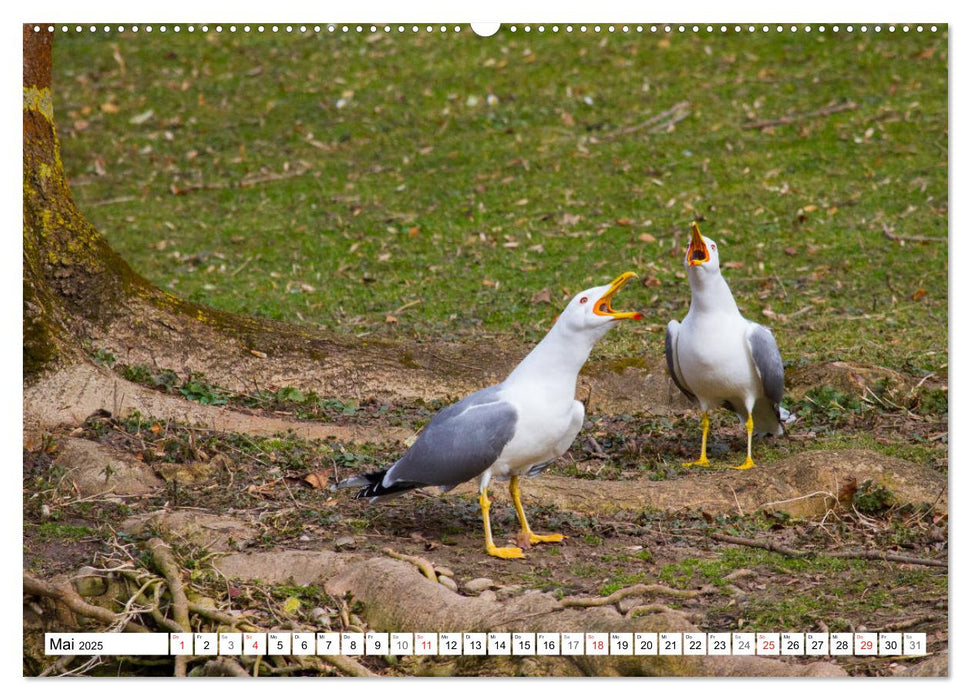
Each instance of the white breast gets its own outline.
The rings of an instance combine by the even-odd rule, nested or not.
[[[720,315],[700,315],[693,317],[690,313],[680,328],[678,343],[678,360],[682,375],[689,389],[703,402],[715,405],[725,400],[744,400],[756,391],[759,381],[746,340],[747,322],[744,318]]]
[[[561,406],[551,406],[538,395],[519,397],[516,403],[518,417],[515,435],[505,447],[491,470],[494,476],[499,477],[523,474],[536,465],[546,463],[564,454],[570,447],[582,427],[584,416],[583,404],[574,400]]]

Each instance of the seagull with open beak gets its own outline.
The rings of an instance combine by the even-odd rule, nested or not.
[[[709,412],[720,407],[735,411],[745,427],[747,434],[747,457],[737,469],[753,468],[752,449],[752,432],[781,436],[784,432],[780,416],[780,404],[783,394],[783,363],[774,338],[770,330],[743,317],[720,270],[717,243],[701,235],[697,222],[693,224],[693,233],[683,259],[691,289],[691,300],[688,313],[682,322],[671,320],[667,327],[665,350],[669,374],[676,385],[688,398],[700,404],[702,433],[700,458],[683,466],[709,466],[706,447],[709,428]]]
[[[502,383],[478,391],[439,412],[426,426],[410,449],[390,468],[342,480],[334,488],[358,488],[355,498],[378,499],[425,486],[438,486],[445,492],[470,479],[477,479],[487,554],[502,558],[523,558],[521,547],[498,547],[493,541],[489,512],[488,486],[492,478],[510,479],[509,489],[521,527],[517,541],[531,544],[562,541],[562,534],[539,535],[530,530],[521,500],[519,477],[536,475],[568,450],[582,427],[585,412],[583,404],[575,399],[577,376],[596,342],[621,320],[642,318],[639,312],[613,310],[612,298],[635,275],[628,271],[607,285],[591,288],[577,294],[560,314],[549,332]]]

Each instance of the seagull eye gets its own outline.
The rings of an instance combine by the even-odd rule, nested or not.
[[[714,249],[718,249],[717,248],[716,244],[712,243],[711,245],[710,243],[710,248],[714,250]]]
[[[588,299],[585,295],[584,297],[581,297],[579,301],[580,304],[584,304],[587,303]]]

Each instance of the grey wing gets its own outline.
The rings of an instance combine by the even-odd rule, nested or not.
[[[671,378],[680,391],[686,395],[690,400],[696,400],[695,395],[688,389],[681,373],[677,355],[677,348],[680,325],[679,321],[671,320],[667,326],[665,341],[665,351],[668,370]]]
[[[770,330],[759,324],[752,323],[747,335],[747,339],[751,355],[762,384],[764,395],[776,406],[782,401],[784,390],[784,373],[782,359],[773,335]]]
[[[438,413],[425,428],[410,449],[388,472],[383,480],[384,487],[396,484],[435,485],[450,488],[478,476],[494,463],[515,432],[517,413],[515,407],[500,398],[497,387],[490,387],[467,397]]]

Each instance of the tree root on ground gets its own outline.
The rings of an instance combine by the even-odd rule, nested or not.
[[[32,635],[55,629],[60,632],[81,631],[146,633],[151,632],[190,632],[208,631],[263,632],[270,631],[252,622],[249,616],[216,609],[189,599],[192,583],[184,579],[181,565],[169,545],[160,538],[153,538],[144,545],[154,571],[138,568],[130,561],[97,571],[107,582],[107,594],[97,597],[99,604],[86,600],[72,585],[73,580],[92,578],[92,574],[70,578],[62,577],[47,581],[25,573],[23,579],[25,602],[34,612],[34,624],[25,624],[25,634]],[[173,675],[184,676],[317,675],[371,676],[375,674],[353,658],[328,655],[253,657],[252,673],[233,657],[206,657],[176,656],[168,658],[140,657],[113,657],[113,662],[123,664],[136,674],[139,667],[171,666]],[[38,676],[81,675],[104,661],[98,657],[61,656],[53,660],[43,655],[43,635],[33,647],[25,643],[25,666],[36,665]],[[250,658],[242,657],[243,664],[248,664]]]
[[[892,562],[931,567],[948,568],[948,561],[903,555],[879,550],[864,550],[862,551],[825,551],[819,554],[828,557],[842,559],[859,559]],[[797,550],[769,541],[763,541],[717,533],[711,533],[710,538],[726,543],[764,549],[768,551],[775,552],[794,558],[809,558],[817,555],[813,552]]]
[[[351,554],[301,552],[299,557],[283,552],[269,576],[261,575],[264,585],[292,584],[295,578],[313,569],[316,582],[329,594],[348,606],[353,602],[365,623],[345,610],[343,629],[363,626],[374,631],[477,632],[619,632],[698,631],[686,615],[663,606],[635,606],[626,617],[611,606],[631,596],[695,597],[704,591],[681,591],[658,585],[635,585],[601,598],[576,598],[559,601],[551,594],[531,590],[504,600],[459,595],[422,572],[434,565],[420,566],[404,557],[382,556],[367,559]],[[114,607],[89,603],[76,593],[70,583],[50,583],[25,575],[23,591],[43,605],[66,608],[73,617],[74,629],[126,629],[132,631],[168,631],[176,627],[185,631],[268,631],[247,618],[192,601],[194,583],[183,578],[183,569],[174,551],[156,537],[144,545],[154,573],[131,566],[102,569],[101,573],[128,586],[126,595],[114,597]],[[840,668],[824,661],[806,663],[751,657],[629,656],[580,656],[550,657],[463,657],[452,660],[415,657],[417,673],[436,671],[435,664],[449,664],[450,672],[465,675],[563,675],[761,676],[844,675]],[[337,673],[352,676],[375,675],[362,661],[348,656],[178,657],[170,659],[133,658],[128,665],[170,663],[176,675],[280,675]],[[255,572],[252,555],[231,555],[212,562],[237,580]],[[32,660],[48,674],[78,673],[62,658],[53,662],[42,657]],[[273,621],[268,629],[303,629],[308,625],[290,619]],[[64,616],[43,616],[65,632]],[[141,603],[137,609],[130,604],[136,599]]]
[[[137,411],[143,415],[163,420],[172,420],[222,431],[267,436],[290,431],[304,439],[325,439],[331,437],[348,442],[404,441],[412,434],[409,430],[386,426],[377,429],[354,425],[340,425],[263,415],[255,415],[219,406],[205,405],[151,389],[128,381],[103,368],[81,362],[44,377],[24,388],[24,431],[34,433],[55,429],[62,426],[72,427],[83,424],[86,418],[97,411],[107,411],[120,418]]]
[[[639,584],[625,588],[620,589],[607,596],[594,598],[580,597],[563,599],[561,602],[564,607],[573,608],[600,607],[598,606],[612,605],[630,596],[663,595],[683,599],[689,599],[694,598],[701,594],[701,591],[690,591],[675,589],[659,584]]]

